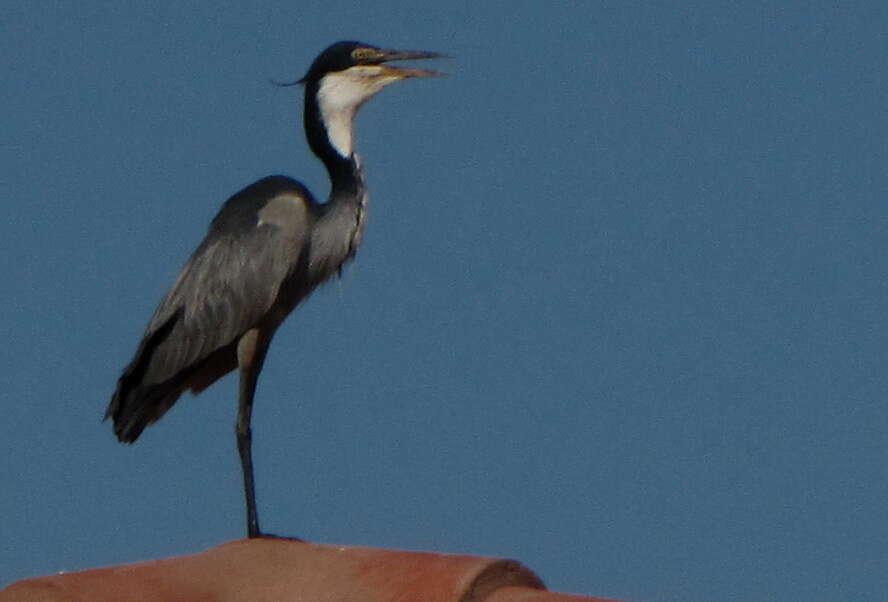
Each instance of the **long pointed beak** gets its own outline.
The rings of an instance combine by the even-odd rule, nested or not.
[[[400,50],[381,50],[382,56],[380,62],[384,63],[393,61],[447,58],[447,56],[436,52]],[[440,77],[447,74],[429,70],[415,68],[386,65],[386,69],[396,73],[402,78],[417,77]]]

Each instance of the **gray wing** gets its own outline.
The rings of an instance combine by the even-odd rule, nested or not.
[[[171,290],[160,304],[147,329],[148,334],[159,331],[172,319],[174,323],[168,334],[153,353],[153,360],[143,376],[143,383],[160,383],[216,351],[233,343],[245,332],[256,325],[269,311],[291,267],[298,263],[300,241],[287,237],[275,226],[262,224],[248,235],[214,237],[199,249],[186,265]]]
[[[145,427],[159,418],[187,388],[200,390],[236,367],[236,344],[241,335],[261,322],[273,307],[281,289],[304,259],[311,221],[307,191],[293,181],[281,179],[276,190],[255,190],[267,178],[231,198],[216,217],[206,237],[185,265],[152,317],[135,356],[121,377],[106,414],[114,419],[115,432],[122,441],[134,441]]]

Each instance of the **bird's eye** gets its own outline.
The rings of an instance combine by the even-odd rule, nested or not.
[[[375,54],[374,50],[370,48],[357,48],[352,51],[352,58],[357,61],[361,61],[370,60],[374,58]]]

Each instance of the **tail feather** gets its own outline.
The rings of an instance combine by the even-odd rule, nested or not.
[[[104,419],[113,418],[113,430],[119,441],[126,443],[131,443],[135,441],[146,427],[160,419],[172,406],[182,393],[181,388],[174,386],[151,387],[146,392],[141,386],[130,390],[124,395],[125,388],[119,382],[118,388],[106,412]]]
[[[158,384],[142,383],[143,378],[159,345],[164,341],[171,331],[181,313],[176,311],[156,329],[146,334],[141,343],[132,362],[126,368],[118,381],[116,389],[106,410],[103,420],[113,419],[114,433],[121,442],[128,443],[134,442],[146,427],[160,418],[175,402],[181,394],[180,378],[174,378],[167,382]]]

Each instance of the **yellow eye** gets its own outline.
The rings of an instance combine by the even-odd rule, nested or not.
[[[376,54],[375,50],[370,48],[357,48],[352,51],[352,58],[357,61],[361,61],[370,60],[374,58]]]

